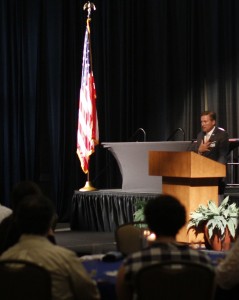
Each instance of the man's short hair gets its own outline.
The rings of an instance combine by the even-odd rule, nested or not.
[[[186,221],[186,211],[184,206],[174,197],[170,195],[162,194],[153,199],[150,199],[146,204],[144,210],[145,220],[148,225],[149,229],[154,232],[158,236],[162,235],[165,236],[171,236],[175,237],[179,230],[185,225]]]
[[[209,115],[211,121],[212,120],[216,121],[216,113],[212,111],[203,111],[201,114],[201,116],[205,116]]]
[[[42,195],[29,195],[22,200],[17,209],[16,214],[16,221],[18,225],[21,234],[30,234],[45,235],[51,226],[51,223],[53,219],[54,213],[54,207],[52,201],[46,197]]]

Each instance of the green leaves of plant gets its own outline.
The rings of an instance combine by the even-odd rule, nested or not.
[[[223,239],[224,237],[226,228],[227,226],[230,233],[233,238],[235,237],[238,224],[239,213],[239,209],[236,205],[236,203],[229,203],[229,196],[227,196],[218,207],[213,201],[209,200],[207,206],[203,205],[199,205],[199,206],[195,211],[190,213],[191,218],[188,223],[187,228],[188,230],[192,228],[196,231],[196,233],[202,232],[204,226],[202,226],[203,224],[208,227],[209,233],[209,238],[211,238],[213,234],[216,230],[220,232]]]
[[[134,221],[138,222],[139,221],[144,221],[144,208],[141,208],[136,211],[135,212],[133,215],[134,217]]]
[[[140,221],[144,221],[144,207],[146,203],[146,200],[142,199],[137,199],[135,203],[135,206],[136,210],[133,215],[134,221],[136,222]]]

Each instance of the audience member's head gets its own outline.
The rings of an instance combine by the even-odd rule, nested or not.
[[[29,195],[41,195],[42,193],[41,189],[40,188],[35,182],[29,181],[22,181],[18,183],[14,186],[14,187],[11,194],[11,206],[14,211],[15,211],[19,204],[24,198],[25,197]]]
[[[162,236],[175,237],[179,230],[183,227],[186,222],[186,212],[185,208],[175,197],[168,195],[162,194],[155,198],[148,201],[147,202],[144,210],[145,220],[147,223],[150,230],[156,234],[156,236]]]
[[[52,224],[53,219],[55,214],[54,206],[50,199],[42,195],[31,195],[25,197],[21,202],[18,207],[16,214],[16,219],[19,229],[22,234],[27,234],[46,235]]]

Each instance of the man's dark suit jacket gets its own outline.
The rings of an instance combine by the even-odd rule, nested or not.
[[[216,126],[209,140],[211,142],[212,142],[209,149],[211,151],[207,151],[203,153],[201,154],[206,157],[224,164],[226,163],[228,159],[229,149],[229,137],[227,132],[217,127]],[[204,132],[200,132],[197,137],[197,141],[195,149],[195,152],[198,152],[198,149],[201,143],[204,139],[205,134]]]

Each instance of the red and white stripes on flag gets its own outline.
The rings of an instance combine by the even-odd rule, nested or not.
[[[82,70],[81,85],[79,99],[78,123],[77,136],[77,154],[80,160],[82,169],[84,173],[88,173],[89,169],[89,156],[93,153],[95,149],[95,145],[99,143],[98,121],[96,107],[96,92],[93,73],[92,69],[91,54],[90,33],[89,20],[88,18],[86,29],[84,43],[83,55]]]

